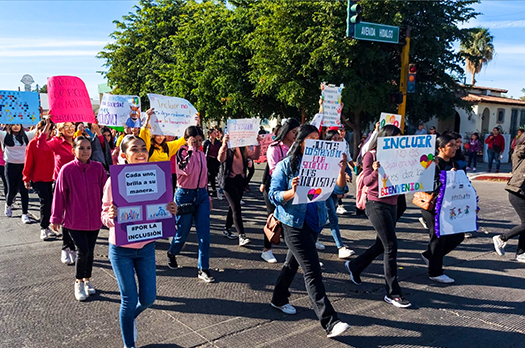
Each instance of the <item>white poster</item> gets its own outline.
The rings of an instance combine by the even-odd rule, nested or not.
[[[343,142],[329,141],[305,139],[305,148],[299,171],[299,175],[300,181],[295,194],[292,204],[302,204],[328,200],[331,195],[335,187],[340,168],[340,162],[342,159],[345,147]]]
[[[436,206],[439,214],[439,224],[436,224],[436,233],[438,236],[477,231],[477,194],[463,170],[457,171],[448,171],[442,173],[441,179],[444,186],[440,193]]]
[[[323,117],[322,126],[329,127],[335,126],[339,127],[341,124],[341,113],[342,111],[341,94],[344,87],[343,83],[339,87],[335,86],[331,86],[324,83],[321,86],[322,111]]]
[[[259,132],[260,120],[255,118],[253,119],[228,119],[227,124],[227,133],[229,134],[229,138],[228,147],[232,148],[245,146],[258,145],[257,137]]]
[[[184,136],[186,128],[193,125],[197,125],[196,118],[198,112],[190,102],[182,98],[165,96],[156,94],[147,94],[150,101],[150,107],[155,109],[150,121],[151,128],[150,133],[156,135],[171,135],[180,137]]]
[[[123,126],[133,128],[141,128],[140,99],[138,96],[124,95],[115,95],[104,92],[97,118],[99,124],[108,126],[121,127]]]
[[[381,137],[377,139],[377,159],[380,163],[380,168],[378,169],[379,179],[379,198],[384,197],[422,191],[432,191],[433,187],[435,172],[435,164],[434,160],[436,137],[435,135],[414,135],[410,136]]]
[[[385,112],[381,113],[379,123],[380,121],[380,128],[382,128],[386,125],[393,125],[399,128],[400,128],[402,115],[394,114],[384,113]]]

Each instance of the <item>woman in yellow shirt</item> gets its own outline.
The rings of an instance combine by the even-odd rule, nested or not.
[[[149,162],[169,161],[172,156],[179,150],[181,146],[185,144],[185,140],[183,136],[176,140],[167,142],[165,135],[150,135],[150,130],[149,132],[150,124],[149,126],[150,119],[154,112],[154,107],[146,111],[147,116],[146,121],[144,125],[140,130],[139,137],[143,139],[146,144],[149,154]]]

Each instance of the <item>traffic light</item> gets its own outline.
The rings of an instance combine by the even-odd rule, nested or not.
[[[358,1],[354,0],[347,0],[347,37],[354,37],[355,25],[361,22],[361,5],[358,4]]]
[[[408,68],[407,85],[407,93],[415,93],[416,86],[416,82],[417,66],[414,64],[409,64]]]

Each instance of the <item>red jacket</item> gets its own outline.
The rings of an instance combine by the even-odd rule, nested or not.
[[[498,152],[503,152],[505,148],[505,141],[504,137],[500,134],[496,135],[498,136],[489,136],[485,141],[486,144],[488,144],[488,148],[489,150],[493,150],[494,145],[495,145],[500,148],[500,151]]]
[[[33,138],[28,144],[26,148],[24,168],[23,171],[23,182],[53,182],[54,166],[54,155],[53,151],[47,149],[39,148],[37,145],[38,138]]]

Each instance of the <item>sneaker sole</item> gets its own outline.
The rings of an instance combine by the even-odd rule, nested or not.
[[[333,333],[328,334],[327,337],[327,338],[331,338],[340,336],[341,335],[345,332],[350,328],[350,325],[346,324],[346,328],[345,326],[344,329],[338,331]]]
[[[495,236],[494,238],[493,236],[493,242],[495,250],[498,255],[503,256],[505,255],[505,251],[500,247],[497,244],[496,238],[499,236]]]
[[[251,243],[251,241],[247,241],[245,242],[239,243],[239,246],[245,246]]]
[[[230,240],[234,240],[238,238],[237,236],[232,236],[224,235],[223,233],[223,236]]]
[[[276,263],[278,262],[277,259],[273,258],[275,259],[270,259],[268,260],[261,256],[262,259],[268,263]]]
[[[392,300],[385,295],[384,300],[386,303],[391,304],[396,307],[399,308],[407,308],[411,306],[411,303],[407,304],[409,305],[404,305],[400,304],[397,302]]]
[[[292,315],[296,314],[296,311],[292,313],[290,312],[286,312],[281,308],[280,307],[275,305],[271,302],[270,301],[270,305],[274,308],[279,310],[285,314],[290,315]]]
[[[443,281],[435,279],[431,277],[429,277],[429,279],[438,283],[445,284],[453,284],[455,281],[454,280],[450,281]]]
[[[202,277],[200,275],[197,277],[207,283],[211,283],[215,282],[215,279],[211,279]]]
[[[351,280],[354,284],[359,286],[360,285],[362,284],[360,283],[358,283],[354,278],[352,271],[351,271],[349,266],[349,262],[346,262],[345,264],[345,268],[346,268],[350,275]]]

